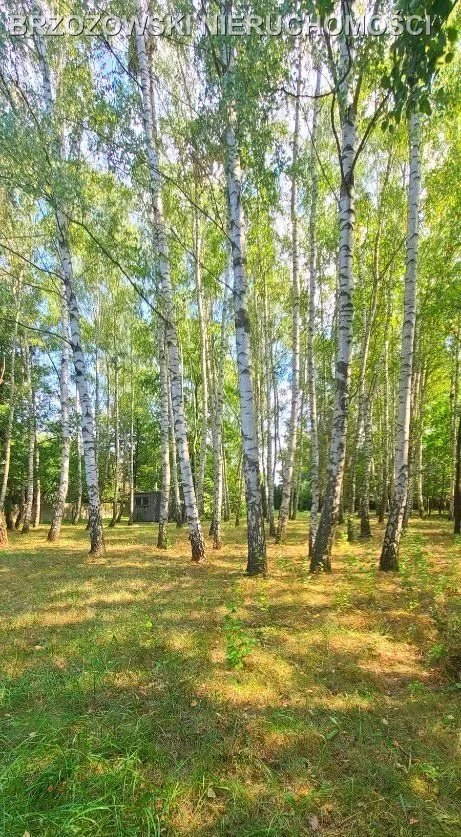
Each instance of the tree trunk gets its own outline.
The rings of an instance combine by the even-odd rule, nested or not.
[[[82,414],[82,431],[83,449],[89,505],[88,509],[90,540],[90,556],[98,557],[104,550],[104,545],[102,525],[94,431],[94,421],[87,376],[85,358],[81,343],[80,316],[77,302],[73,288],[73,275],[71,257],[67,239],[67,233],[65,219],[58,210],[57,217],[59,236],[59,249],[68,309],[73,360]]]
[[[232,268],[231,263],[231,253],[229,252],[227,276],[222,299],[221,332],[217,362],[213,364],[214,373],[213,394],[213,417],[212,426],[214,483],[213,492],[213,508],[210,534],[213,538],[213,549],[220,549],[222,545],[221,532],[221,525],[223,494],[222,428],[223,420],[224,388],[224,367],[226,351],[227,292],[227,287],[229,283]]]
[[[76,417],[77,427],[76,438],[77,460],[77,497],[72,522],[73,524],[77,524],[81,521],[82,498],[83,491],[82,468],[83,443],[81,429],[81,411],[77,388],[76,397]]]
[[[175,435],[181,471],[183,490],[193,561],[199,562],[205,559],[205,547],[199,518],[188,446],[182,386],[181,365],[176,326],[172,283],[171,279],[168,246],[163,216],[160,175],[156,145],[157,131],[154,91],[144,35],[137,31],[136,38],[142,97],[143,122],[150,175],[151,192],[153,207],[153,226],[158,259],[158,267],[161,283],[161,293],[165,320]],[[143,15],[142,1],[138,0],[138,14]]]
[[[311,473],[310,477],[311,497],[311,505],[309,525],[309,556],[312,557],[313,547],[316,538],[320,498],[320,489],[319,470],[320,466],[317,407],[315,360],[314,342],[315,336],[316,306],[317,278],[317,238],[316,234],[318,194],[318,173],[316,153],[316,145],[318,126],[319,100],[321,77],[321,66],[316,69],[316,83],[311,138],[310,161],[312,184],[311,202],[309,224],[309,298],[307,340],[307,369],[309,404],[309,424],[311,444]]]
[[[328,477],[325,495],[311,558],[311,571],[331,571],[331,550],[339,511],[344,471],[350,384],[350,368],[353,338],[353,238],[355,218],[354,213],[354,167],[356,148],[356,103],[352,95],[351,82],[354,60],[353,37],[344,33],[341,42],[341,57],[339,71],[341,81],[338,93],[340,105],[342,137],[341,148],[341,179],[339,209],[339,278],[337,344],[335,370],[335,392],[328,469]],[[352,14],[352,2],[348,11]]]
[[[207,330],[206,313],[201,273],[201,246],[200,225],[197,208],[194,214],[194,240],[195,274],[200,334],[201,382],[201,426],[199,459],[196,477],[196,490],[198,513],[203,516],[204,508],[204,486],[206,463],[208,427],[208,397]]]
[[[268,303],[267,285],[265,275],[263,288],[264,296],[264,346],[265,368],[265,396],[266,418],[266,460],[267,482],[267,516],[269,527],[269,536],[276,536],[274,505],[274,415],[272,391],[273,366],[272,359],[272,342],[270,336],[270,331]]]
[[[454,497],[454,534],[461,534],[461,414],[458,421],[457,441],[456,450],[455,488]]]
[[[8,542],[7,528],[5,518],[5,505],[8,483],[11,452],[12,431],[14,418],[16,382],[15,375],[17,333],[18,329],[19,309],[19,305],[17,305],[13,331],[11,351],[11,360],[10,383],[6,426],[4,439],[3,470],[0,492],[0,548],[6,546]]]
[[[240,519],[244,486],[243,471],[243,455],[241,455],[239,460],[238,477],[238,492],[236,509],[235,522],[235,527],[239,527],[240,523]]]
[[[175,512],[176,527],[181,528],[183,524],[180,489],[178,477],[177,457],[175,437],[174,434],[174,428],[173,411],[171,399],[171,388],[168,383],[169,415],[170,439],[171,468],[173,479],[173,489]]]
[[[28,450],[28,462],[27,477],[26,498],[22,528],[22,533],[26,534],[29,532],[32,520],[32,511],[34,484],[34,466],[35,444],[35,395],[32,380],[32,349],[25,343],[24,352],[25,380],[28,402],[28,435],[29,439]]]
[[[459,395],[459,379],[460,359],[461,337],[461,324],[459,321],[454,339],[454,358],[452,384],[450,395],[451,403],[451,452],[452,474],[452,487],[450,500],[449,519],[454,519],[454,504],[456,473],[457,451],[457,414]]]
[[[300,110],[300,98],[302,71],[302,52],[299,48],[297,75],[292,158],[291,193],[292,262],[292,354],[291,377],[291,406],[287,437],[287,445],[283,478],[281,503],[279,511],[276,538],[276,543],[280,543],[283,539],[286,528],[293,485],[294,461],[295,457],[300,396],[300,291],[299,264],[298,227],[297,206],[298,194],[297,190],[298,170]]]
[[[168,386],[168,376],[167,361],[165,349],[165,328],[161,326],[160,333],[159,362],[160,370],[160,395],[161,415],[160,420],[161,424],[160,433],[161,439],[162,473],[161,491],[157,547],[161,549],[166,549],[168,545],[168,529],[169,509],[170,487],[170,462],[169,439],[169,409]]]
[[[360,539],[367,539],[371,538],[370,518],[370,477],[372,453],[372,419],[371,412],[372,408],[371,401],[371,396],[365,399],[363,420],[364,426],[363,468],[363,483],[360,504]]]
[[[50,529],[46,540],[53,542],[58,540],[68,491],[69,475],[70,445],[69,412],[69,322],[64,286],[62,287],[61,312],[61,327],[62,339],[60,378],[61,426],[61,458],[60,479],[57,500]],[[80,467],[80,483],[81,481],[81,465]],[[82,493],[79,491],[80,499]]]
[[[119,490],[120,470],[120,432],[119,409],[119,368],[118,359],[114,346],[114,438],[115,442],[114,447],[115,458],[114,469],[114,482],[113,509],[112,518],[109,524],[110,529],[116,526],[118,515]],[[116,337],[115,324],[114,324],[114,345]]]
[[[68,224],[66,216],[59,207],[54,207],[58,239],[58,247],[63,281],[68,309],[72,355],[82,411],[82,433],[89,507],[90,555],[97,556],[104,550],[102,523],[101,518],[94,427],[94,420],[89,390],[84,353],[81,343],[80,316],[77,300],[73,288],[73,270],[68,238]],[[49,117],[53,116],[53,100],[50,75],[42,35],[37,35],[36,40],[42,77],[46,110]],[[61,157],[60,143],[55,142],[56,157]]]
[[[36,529],[40,522],[41,504],[41,484],[39,468],[40,464],[40,453],[38,441],[37,424],[35,419],[35,450],[34,473],[34,486],[32,510],[32,526]]]
[[[133,356],[133,349],[132,342],[130,342],[130,420],[129,443],[129,513],[128,526],[133,525],[134,511],[134,494],[135,490],[134,479],[134,397]],[[169,426],[169,411],[168,413],[168,428]]]
[[[408,492],[408,465],[411,393],[415,329],[416,317],[416,303],[419,214],[419,203],[421,176],[420,151],[420,131],[419,116],[414,112],[409,119],[410,147],[410,165],[407,226],[405,292],[399,382],[398,411],[394,468],[394,486],[389,515],[380,560],[380,570],[398,570],[398,558],[403,519]]]
[[[251,336],[247,297],[247,284],[243,209],[241,199],[241,170],[236,135],[236,115],[232,99],[228,105],[228,121],[226,131],[228,198],[228,204],[232,250],[234,282],[234,304],[236,348],[243,458],[243,468],[245,480],[248,550],[247,575],[265,574],[267,570],[266,547],[263,512],[262,508],[257,429],[252,376]],[[231,65],[233,58],[232,50],[229,46],[227,65],[228,82],[232,85],[234,80]]]
[[[383,440],[382,463],[382,491],[379,509],[378,522],[383,523],[387,509],[389,494],[389,445],[388,441],[389,427],[389,342],[386,336],[384,347],[384,383],[383,428],[382,434]]]

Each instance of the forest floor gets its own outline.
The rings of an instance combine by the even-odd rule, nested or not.
[[[87,532],[66,525],[59,546],[46,543],[46,526],[25,537],[13,532],[9,549],[0,553],[1,676],[0,685],[0,834],[6,837],[83,835],[87,837],[187,837],[295,837],[314,834],[389,837],[461,834],[460,776],[460,675],[448,676],[444,668],[443,623],[455,593],[461,546],[444,520],[413,521],[402,545],[402,569],[400,575],[382,575],[375,569],[383,530],[375,525],[375,541],[349,545],[339,531],[332,576],[309,577],[306,563],[307,518],[303,514],[290,527],[285,545],[269,545],[270,576],[265,580],[244,577],[245,531],[225,525],[223,551],[209,552],[205,566],[190,563],[186,531],[171,530],[172,548],[165,553],[155,549],[156,526],[146,524],[106,530],[107,556],[90,563],[86,557]],[[461,617],[452,617],[451,628],[461,633]]]

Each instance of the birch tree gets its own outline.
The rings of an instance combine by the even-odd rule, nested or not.
[[[61,351],[60,384],[61,428],[61,460],[59,488],[51,526],[47,538],[51,543],[57,541],[59,537],[68,490],[70,453],[69,400],[69,319],[64,287],[61,293],[61,328],[62,344]]]
[[[354,40],[346,29],[346,13],[352,18],[353,2],[347,2],[342,7],[343,32],[341,38],[338,72],[338,94],[341,125],[340,169],[341,175],[339,207],[339,253],[338,286],[338,324],[335,372],[335,395],[328,467],[328,477],[324,500],[311,557],[311,571],[331,570],[331,549],[339,512],[344,470],[348,412],[350,374],[353,334],[353,292],[354,286],[353,263],[353,239],[355,219],[354,198],[354,170],[356,154],[356,130],[357,108],[360,84],[356,81],[355,92],[353,84],[355,51]]]
[[[169,410],[168,387],[168,376],[167,361],[165,349],[165,329],[161,326],[160,333],[159,360],[160,376],[160,406],[161,410],[160,419],[160,424],[162,468],[162,477],[160,503],[157,547],[161,549],[166,549],[168,545],[168,534],[167,534],[169,514],[170,484],[170,461],[169,438]]]
[[[420,118],[417,112],[413,112],[409,119],[410,166],[409,175],[406,250],[405,290],[400,363],[397,424],[394,460],[394,487],[380,560],[380,569],[385,571],[398,570],[399,548],[403,525],[403,520],[408,493],[408,466],[412,376],[416,313],[417,271],[419,229],[419,208],[421,181],[420,136]]]
[[[298,196],[298,170],[300,115],[300,101],[302,70],[302,53],[299,49],[297,69],[296,91],[292,156],[291,193],[292,267],[292,330],[291,399],[290,416],[287,435],[287,446],[283,472],[282,494],[277,526],[276,543],[282,542],[286,527],[293,484],[294,461],[295,457],[300,395],[300,289],[299,262],[298,221],[298,210],[297,206]]]
[[[157,143],[157,125],[153,83],[144,34],[137,30],[136,41],[142,99],[142,109],[144,133],[149,167],[151,195],[153,208],[153,227],[158,260],[164,316],[165,320],[175,436],[180,464],[183,490],[193,561],[199,562],[205,559],[205,547],[200,522],[189,454],[181,377],[181,366],[175,317],[173,290],[171,279],[168,246],[163,214],[161,191],[161,177],[158,158]],[[138,2],[138,14],[143,15],[142,3]]]
[[[225,135],[227,158],[227,179],[229,222],[232,251],[234,284],[233,291],[237,363],[240,410],[240,418],[243,452],[243,470],[245,481],[248,550],[247,571],[249,575],[265,574],[267,570],[266,547],[261,491],[258,438],[252,375],[251,333],[248,308],[244,220],[241,194],[242,176],[237,139],[237,116],[232,94],[234,53],[232,46],[225,48],[225,65],[226,69],[224,87],[231,92],[227,104],[227,123]]]

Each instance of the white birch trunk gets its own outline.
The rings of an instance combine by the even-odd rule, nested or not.
[[[181,365],[175,317],[173,290],[170,273],[168,246],[162,208],[160,175],[156,142],[157,127],[151,75],[143,32],[137,32],[136,39],[141,85],[143,121],[150,176],[151,191],[153,206],[153,223],[157,252],[163,304],[166,326],[166,338],[168,353],[175,435],[181,471],[184,498],[190,538],[193,561],[199,562],[205,559],[205,547],[199,517],[189,454],[182,388]],[[138,14],[143,15],[142,1],[138,0]]]
[[[297,207],[298,191],[297,187],[298,173],[300,109],[300,101],[302,66],[301,50],[299,50],[296,89],[295,117],[292,154],[291,197],[292,257],[292,354],[291,377],[291,406],[287,437],[287,449],[283,473],[282,494],[276,536],[276,543],[280,543],[283,539],[287,523],[293,484],[294,462],[295,457],[300,398],[300,293],[299,260],[298,225]]]
[[[276,536],[274,505],[274,412],[272,392],[273,365],[272,358],[272,342],[270,338],[269,327],[269,320],[267,286],[265,278],[264,279],[264,340],[265,374],[266,440],[266,461],[267,483],[267,513],[269,528],[269,535]]]
[[[118,358],[115,351],[114,361],[115,365],[114,372],[114,433],[115,445],[114,481],[113,510],[112,519],[109,524],[110,528],[115,527],[118,517],[118,502],[119,492],[120,470],[120,432],[119,409],[119,371]],[[115,323],[114,325],[114,338],[115,336]]]
[[[161,408],[160,423],[162,470],[161,493],[159,516],[157,547],[161,549],[166,549],[168,545],[168,530],[170,486],[170,462],[169,439],[169,405],[168,382],[168,374],[167,359],[165,349],[165,329],[162,325],[160,332],[159,360],[160,374],[160,404]]]
[[[203,515],[204,509],[204,487],[206,463],[208,428],[208,398],[207,327],[207,322],[200,263],[201,252],[200,224],[197,210],[194,212],[194,235],[195,275],[200,333],[201,382],[201,427],[199,459],[196,478],[196,494],[198,511],[199,515]]]
[[[78,394],[78,387],[76,393],[76,419],[77,427],[76,438],[77,460],[77,495],[72,522],[74,524],[78,524],[81,518],[82,500],[83,489],[82,470],[83,443],[81,429],[81,411]]]
[[[26,497],[23,522],[21,532],[26,535],[29,532],[32,520],[32,510],[34,486],[34,465],[35,443],[35,399],[32,378],[32,371],[31,348],[25,343],[24,352],[25,378],[25,384],[27,393],[28,407],[28,461],[27,476]]]
[[[372,452],[372,411],[371,396],[366,398],[363,407],[364,442],[363,455],[363,483],[360,504],[360,538],[367,539],[371,538],[370,517],[370,483]]]
[[[223,501],[223,474],[222,441],[223,408],[224,402],[224,368],[226,352],[227,295],[227,285],[229,281],[231,272],[231,262],[228,258],[228,267],[222,300],[221,329],[220,341],[217,361],[213,364],[214,374],[212,403],[213,407],[212,433],[213,443],[213,469],[214,475],[212,520],[209,534],[213,536],[213,549],[220,549],[222,545],[221,530],[222,507]]]
[[[133,525],[134,513],[134,495],[135,491],[134,480],[134,402],[135,394],[134,387],[133,364],[133,349],[132,342],[130,342],[130,427],[129,450],[129,515],[128,524],[129,526]]]
[[[68,225],[66,216],[58,205],[55,209],[59,254],[63,281],[68,309],[71,347],[76,378],[82,413],[82,434],[89,507],[90,555],[98,556],[104,548],[100,503],[94,429],[94,420],[89,390],[84,353],[81,342],[79,309],[73,286],[73,272],[71,256],[68,240]],[[36,35],[36,41],[42,78],[46,112],[50,119],[53,114],[53,99],[50,75],[42,35]],[[53,141],[57,158],[61,155],[60,142]]]
[[[312,556],[313,545],[316,538],[320,500],[320,462],[318,428],[315,359],[315,350],[314,346],[316,317],[317,269],[317,237],[316,233],[317,219],[318,189],[318,167],[316,153],[316,146],[318,126],[319,100],[321,77],[321,69],[319,65],[316,72],[316,80],[311,137],[310,162],[312,191],[309,224],[309,299],[307,341],[307,369],[309,404],[309,425],[311,445],[311,503],[309,533],[309,556]]]
[[[67,302],[63,286],[62,290],[61,313],[61,328],[62,340],[60,380],[61,428],[61,458],[60,479],[57,499],[52,522],[47,539],[52,542],[57,541],[59,537],[68,490],[69,476],[70,444],[69,411],[69,325]]]
[[[170,383],[168,378],[169,419],[170,433],[170,444],[171,466],[175,511],[176,527],[181,528],[183,523],[180,487],[178,476],[177,451],[174,430],[174,422]]]
[[[338,73],[341,81],[338,93],[341,118],[341,179],[339,209],[339,245],[337,327],[337,342],[335,372],[335,393],[326,490],[311,558],[311,571],[323,570],[331,572],[331,550],[339,512],[344,472],[349,402],[350,376],[353,336],[353,294],[354,286],[353,263],[353,239],[355,219],[354,210],[354,182],[353,171],[356,149],[356,105],[352,95],[351,82],[354,64],[354,46],[352,37],[343,34],[340,48],[341,58]],[[347,9],[352,15],[352,1]]]
[[[408,467],[412,377],[416,312],[417,268],[419,229],[419,206],[421,179],[420,140],[420,122],[418,114],[414,113],[409,118],[410,164],[408,199],[405,288],[399,382],[398,408],[394,466],[394,485],[389,514],[380,561],[380,570],[398,570],[399,548],[403,524],[403,520],[408,493]]]
[[[0,548],[6,546],[8,542],[7,528],[5,518],[5,505],[8,483],[11,454],[11,445],[15,406],[16,381],[15,374],[17,333],[18,329],[19,309],[18,304],[16,312],[13,330],[11,354],[10,389],[9,388],[8,410],[5,434],[3,458],[3,471],[0,492]]]
[[[236,115],[232,104],[229,104],[226,134],[227,158],[228,202],[233,263],[234,285],[233,293],[240,411],[247,519],[248,552],[247,571],[249,575],[263,574],[267,573],[266,546],[261,491],[257,429],[252,376],[251,336],[248,310],[243,208],[241,200],[241,170],[236,135]]]

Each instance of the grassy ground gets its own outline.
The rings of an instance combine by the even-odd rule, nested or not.
[[[200,567],[189,562],[186,534],[172,531],[173,547],[163,554],[154,547],[155,531],[149,524],[107,531],[107,557],[91,563],[86,560],[86,532],[65,526],[60,545],[47,545],[43,526],[26,538],[13,532],[10,549],[0,555],[1,672],[0,691],[0,835],[17,836],[156,837],[160,835],[245,837],[319,835],[377,836],[461,834],[459,756],[459,688],[443,674],[439,661],[443,646],[431,612],[454,588],[461,551],[443,520],[414,522],[405,538],[400,576],[381,575],[375,570],[380,531],[374,543],[348,545],[339,533],[333,576],[309,578],[305,561],[306,517],[290,526],[286,545],[269,547],[271,575],[267,580],[243,577],[245,531],[225,528],[226,547]]]

